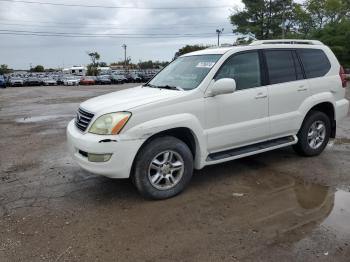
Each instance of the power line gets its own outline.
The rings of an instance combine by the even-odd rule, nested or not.
[[[176,38],[199,37],[209,37],[213,35],[212,33],[190,34],[89,34],[77,33],[57,32],[37,31],[15,30],[0,30],[0,34],[5,35],[20,35],[25,36],[29,35],[38,36],[46,36],[65,37],[96,38],[124,38],[122,39],[129,38]]]
[[[49,37],[54,37],[73,38],[94,38],[94,36],[82,36],[70,35],[72,36],[64,35],[45,34],[29,33],[22,33],[0,32],[0,35],[4,35],[21,36],[30,36]],[[113,36],[102,36],[105,38],[124,39],[173,39],[188,38],[188,36],[178,36],[170,37],[172,36],[167,37],[161,36],[152,36],[154,37],[146,36],[134,36],[136,37],[126,36],[122,37],[118,36],[117,37]],[[201,36],[199,36],[190,36],[193,38],[197,38]],[[205,37],[206,38],[211,37],[209,36],[202,36],[201,38]]]
[[[73,4],[57,3],[37,1],[15,0],[0,0],[0,2],[19,3],[27,4],[44,5],[58,6],[69,7],[73,7],[94,8],[115,9],[128,9],[149,10],[176,10],[197,9],[214,9],[227,8],[232,7],[228,5],[206,6],[198,6],[176,7],[142,7],[134,6],[136,7],[130,6],[115,6],[95,5],[91,5]]]
[[[49,24],[76,25],[87,25],[106,26],[115,26],[115,24],[111,23],[91,23],[87,24],[85,23],[65,22],[48,21],[36,20],[24,20],[12,19],[8,19],[0,18],[0,21],[15,22],[35,23],[36,24],[40,23],[41,24]],[[186,23],[182,24],[178,23],[170,24],[164,24],[164,26],[181,26],[206,25],[210,25],[217,26],[226,22],[228,21],[222,22],[220,20],[220,22],[213,23],[215,22],[207,23]],[[141,24],[136,24],[128,23],[128,26],[138,26]],[[142,25],[153,25],[155,24],[150,24],[142,23]]]
[[[137,36],[141,35],[148,36],[160,36],[158,35],[165,36],[195,36],[200,35],[198,36],[207,35],[213,35],[212,33],[208,32],[194,34],[196,33],[185,33],[181,34],[177,33],[149,33],[145,34],[141,33],[113,33],[115,34],[109,33],[104,34],[88,33],[80,33],[60,32],[39,31],[15,30],[1,29],[0,29],[0,32],[7,32],[28,33],[48,34],[67,35],[74,35],[95,36],[133,36],[137,35]]]
[[[85,27],[85,29],[91,28],[106,29],[126,30],[135,29],[158,30],[169,30],[169,26],[167,24],[163,27],[123,27],[103,26],[92,25],[86,24],[87,25],[82,24],[80,25],[70,25],[69,28],[75,28],[82,29],[82,27]],[[1,23],[0,26],[3,25],[9,26],[32,27],[56,28],[67,28],[67,26],[59,25],[51,25],[31,24],[11,23]],[[170,25],[172,29],[182,29],[187,27],[194,28],[215,28],[218,26],[212,25],[207,26],[201,25],[196,25],[190,26],[192,25],[182,26],[172,26]]]

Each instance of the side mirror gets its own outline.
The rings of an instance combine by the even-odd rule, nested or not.
[[[230,94],[236,91],[236,83],[234,79],[228,78],[224,78],[216,81],[213,86],[211,92],[212,96],[214,96],[226,94]]]

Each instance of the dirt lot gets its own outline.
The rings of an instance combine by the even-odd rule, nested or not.
[[[324,154],[315,158],[300,158],[289,148],[279,150],[216,166],[212,166],[196,172],[190,187],[181,196],[165,201],[146,201],[141,198],[128,180],[113,180],[83,172],[73,161],[66,150],[65,128],[69,120],[73,118],[79,103],[92,97],[130,86],[13,88],[0,91],[0,261],[224,261],[350,261],[350,115],[344,122],[339,123],[338,138],[331,142]]]

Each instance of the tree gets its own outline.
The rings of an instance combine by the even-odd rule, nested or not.
[[[107,63],[105,62],[99,62],[98,65],[100,67],[108,67]]]
[[[88,54],[91,60],[93,66],[96,67],[97,67],[97,62],[100,58],[100,54],[97,52],[92,52],[88,53]]]
[[[8,65],[4,64],[1,64],[0,67],[0,75],[7,74],[13,72],[13,70],[8,68]]]
[[[160,69],[164,67],[169,64],[169,62],[165,62],[155,61],[150,60],[148,61],[141,61],[136,65],[141,69]]]
[[[39,65],[35,66],[36,67],[30,69],[31,72],[45,72],[45,70],[43,66],[42,65]]]
[[[329,46],[337,56],[341,63],[346,66],[350,66],[349,47],[350,37],[349,39],[350,25],[350,1],[346,0],[307,0],[302,4],[298,3],[294,0],[242,0],[245,6],[244,9],[235,11],[230,18],[233,28],[233,32],[238,34],[238,38],[236,44],[248,44],[252,37],[261,40],[265,39],[294,38],[300,38],[317,39],[323,42]]]
[[[92,63],[88,65],[87,66],[87,75],[92,76],[96,76],[98,73],[97,67],[95,67]]]
[[[175,54],[174,59],[178,58],[178,57],[187,53],[188,53],[201,50],[208,48],[210,46],[200,45],[187,45],[183,47],[178,50]]]
[[[97,52],[88,52],[88,54],[90,58],[92,63],[87,66],[87,74],[92,76],[96,76],[98,72],[97,70],[98,62],[99,58],[100,60],[100,54]]]
[[[342,21],[338,23],[333,23],[327,24],[324,28],[319,30],[314,34],[314,39],[318,39],[330,47],[337,57],[342,65],[345,67],[350,67],[350,51],[349,47],[350,39],[350,19]]]
[[[256,39],[269,39],[281,37],[283,29],[283,22],[286,22],[285,27],[285,31],[289,31],[289,23],[287,23],[291,18],[293,14],[293,7],[294,3],[293,0],[242,0],[245,6],[243,10],[237,10],[229,17],[234,28],[232,32],[244,35],[250,34],[254,35]]]

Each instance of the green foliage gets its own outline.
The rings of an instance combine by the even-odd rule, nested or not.
[[[140,69],[159,69],[164,67],[169,64],[168,62],[164,62],[156,61],[148,60],[150,61],[141,61],[137,64]]]
[[[105,62],[99,62],[98,65],[100,67],[108,67],[107,63]]]
[[[92,76],[97,76],[98,72],[97,67],[94,65],[93,64],[89,64],[87,67],[87,75]]]
[[[350,67],[350,19],[347,19],[340,22],[336,22],[328,24],[323,28],[319,30],[314,33],[314,39],[318,39],[330,47],[336,55],[340,61],[342,65],[346,67]]]
[[[89,52],[87,53],[90,58],[92,63],[87,66],[87,74],[91,76],[96,76],[98,73],[97,66],[98,68],[98,61],[100,58],[100,54],[97,52]]]
[[[289,21],[293,15],[293,10],[295,3],[291,0],[243,0],[245,7],[242,11],[235,10],[237,11],[230,17],[231,22],[234,27],[233,32],[236,33],[245,35],[249,34],[253,34],[257,39],[271,39],[279,37],[282,35],[282,21]],[[288,30],[288,25],[286,25],[286,30]]]
[[[35,66],[36,67],[30,69],[31,72],[45,72],[45,70],[43,66],[42,65],[39,65]]]
[[[13,72],[13,70],[8,68],[8,65],[4,64],[1,64],[0,67],[0,75],[7,74]]]
[[[175,55],[174,59],[178,58],[178,57],[187,53],[188,53],[201,50],[208,48],[210,46],[200,45],[187,45],[183,47],[178,50],[175,54]]]
[[[89,56],[93,65],[96,67],[97,66],[97,62],[100,58],[100,54],[97,52],[92,52],[88,53]]]
[[[322,41],[332,49],[342,64],[346,66],[350,66],[350,54],[349,56],[350,42],[349,36],[350,28],[350,0],[307,0],[302,4],[294,0],[242,0],[245,6],[243,10],[237,10],[231,15],[230,19],[233,26],[233,32],[240,36],[235,44],[244,44],[249,43],[249,38],[264,39],[278,39],[282,38],[284,33],[285,38],[293,38],[316,39]]]

